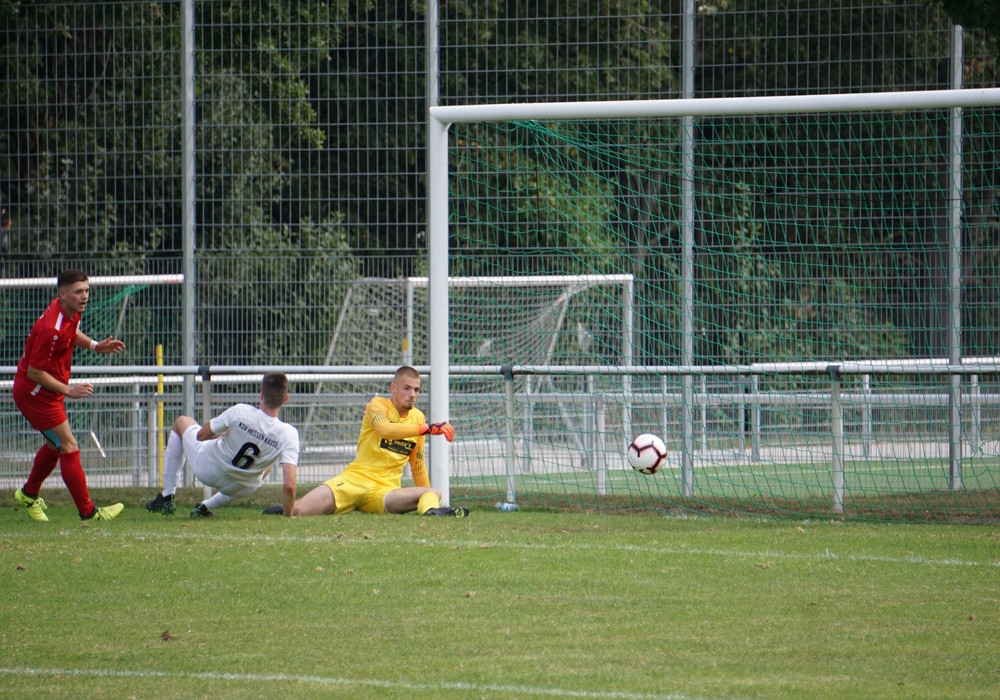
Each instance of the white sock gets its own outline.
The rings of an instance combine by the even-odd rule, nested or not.
[[[175,494],[178,487],[178,477],[184,462],[183,444],[179,435],[171,429],[164,453],[163,468],[163,496],[169,496]]]
[[[209,511],[213,511],[220,507],[232,502],[233,498],[224,494],[221,492],[217,492],[212,496],[203,502],[203,504]]]

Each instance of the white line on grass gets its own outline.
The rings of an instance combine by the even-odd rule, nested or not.
[[[804,554],[773,551],[745,551],[718,549],[703,549],[687,547],[655,547],[632,545],[617,545],[611,548],[615,550],[679,555],[684,554],[704,556],[720,556],[724,557],[817,560],[830,560],[900,564],[914,564],[936,566],[960,566],[1000,568],[1000,560],[983,562],[971,560],[953,559],[934,559],[913,556],[893,557],[863,554],[838,555],[828,549],[824,552]],[[438,541],[432,542],[422,539],[402,541],[408,544],[429,544],[451,546],[488,547],[509,547],[535,549],[572,549],[589,550],[605,548],[586,545],[545,545],[521,543],[496,543],[457,541]]]
[[[506,696],[542,696],[576,698],[596,698],[614,700],[696,700],[691,696],[676,694],[667,695],[611,691],[576,691],[564,689],[492,684],[479,684],[459,682],[420,683],[372,679],[352,679],[331,677],[277,674],[253,674],[194,672],[178,672],[86,669],[55,669],[16,667],[0,667],[0,674],[7,675],[89,677],[156,679],[167,678],[280,683],[284,682],[307,683],[329,686],[358,686],[410,691],[460,691],[482,693],[494,693]]]
[[[625,545],[615,545],[612,550],[673,555],[689,555],[723,557],[810,560],[835,560],[845,562],[872,562],[877,563],[932,566],[958,566],[1000,568],[1000,560],[984,561],[960,559],[936,559],[920,556],[897,557],[865,554],[838,554],[827,549],[823,552],[807,553],[791,553],[776,551],[748,551],[684,547]],[[168,534],[161,532],[119,532],[102,529],[88,534],[109,537],[119,537],[142,540],[149,539],[183,539],[213,541],[257,542],[334,543],[371,543],[366,539],[360,538],[324,536],[289,536],[251,535],[241,536],[201,533]],[[424,538],[380,538],[379,543],[480,548],[504,548],[550,550],[600,550],[608,547],[574,543],[553,545],[521,542],[492,542],[477,540],[431,540]],[[37,534],[30,532],[5,533],[0,538],[11,537],[37,538]]]

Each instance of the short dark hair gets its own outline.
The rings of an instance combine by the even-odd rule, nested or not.
[[[410,366],[401,366],[396,371],[394,375],[393,382],[398,382],[404,378],[419,379],[420,375],[417,370]]]
[[[61,288],[81,282],[85,282],[89,280],[88,276],[84,271],[77,269],[67,269],[60,273],[57,279],[57,287]]]
[[[288,389],[289,382],[287,377],[284,373],[278,372],[270,372],[263,375],[262,384],[262,395],[265,405],[274,408],[279,408],[284,404]]]

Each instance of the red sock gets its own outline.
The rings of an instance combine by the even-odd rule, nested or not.
[[[37,497],[41,487],[46,478],[50,475],[59,461],[60,455],[59,451],[53,448],[46,442],[41,447],[35,455],[32,468],[25,484],[22,490],[26,495],[33,497]]]
[[[80,459],[80,452],[78,450],[70,453],[64,453],[59,456],[61,475],[76,505],[81,516],[90,516],[96,508],[90,498],[85,477]]]

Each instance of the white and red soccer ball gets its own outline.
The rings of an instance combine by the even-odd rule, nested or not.
[[[647,475],[655,474],[660,467],[667,461],[667,450],[665,444],[658,436],[649,433],[637,436],[630,444],[627,451],[628,462],[635,471]]]

